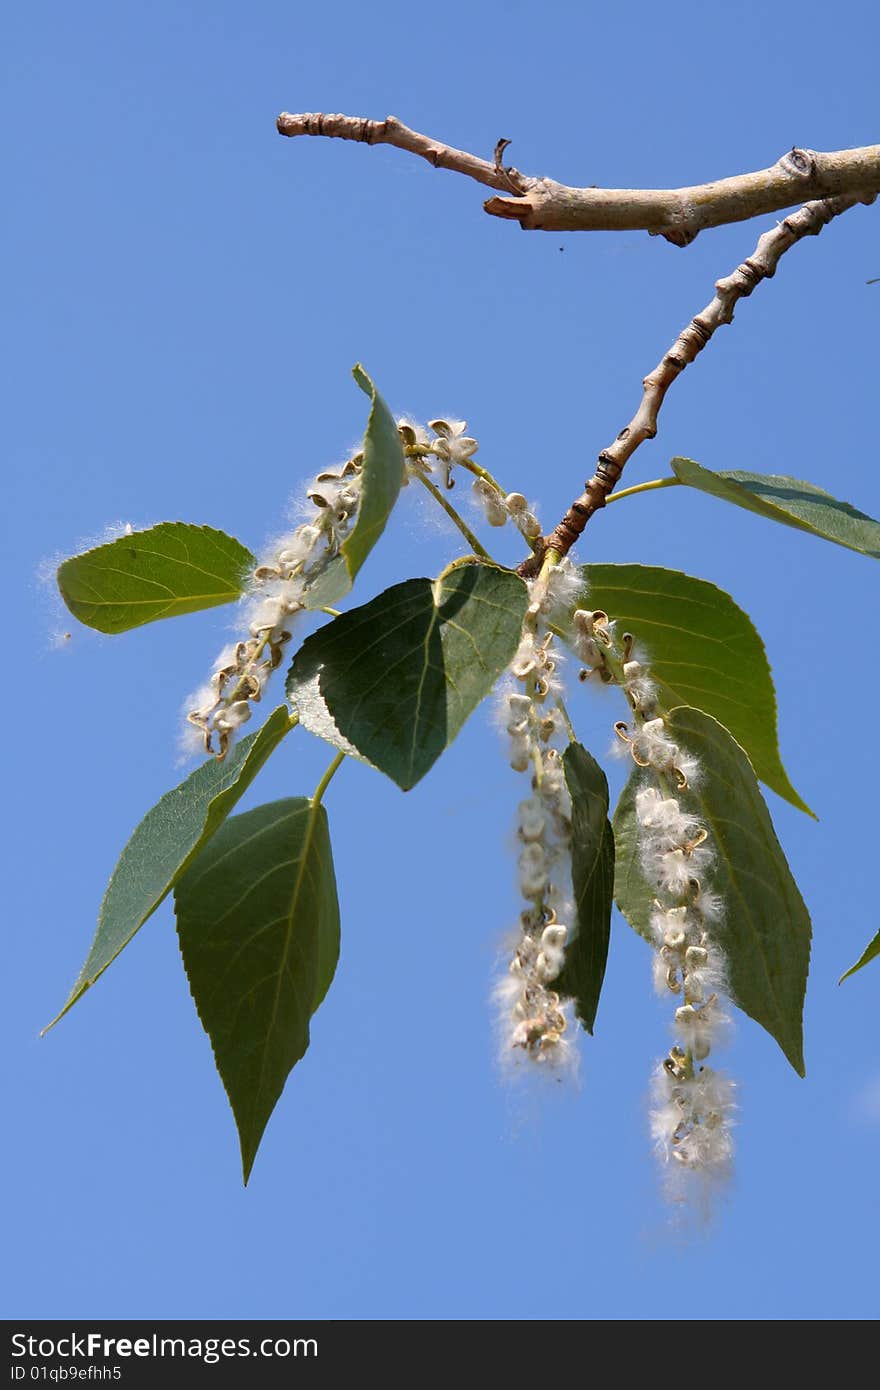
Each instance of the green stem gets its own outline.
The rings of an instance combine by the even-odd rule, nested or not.
[[[540,570],[532,585],[530,592],[530,604],[527,615],[527,623],[530,619],[534,623],[538,614],[543,606],[553,569],[560,563],[562,557],[558,551],[549,547],[545,552]],[[548,629],[551,625],[545,622]]]
[[[507,492],[491,473],[480,465],[469,459],[459,460],[459,466],[463,467],[479,478],[486,482],[498,491],[502,498],[507,496]]]
[[[485,560],[492,562],[492,557],[480,542],[457,511],[447,500],[436,486],[422,473],[414,470],[414,475],[423,485],[451,519],[470,545],[474,554]]]
[[[457,459],[455,461],[457,466],[463,467],[492,486],[503,498],[507,495],[506,491],[490,472],[470,459]],[[404,448],[404,453],[407,458],[423,460],[435,453],[432,445],[411,445]]]
[[[682,485],[681,480],[674,476],[670,476],[635,485],[622,490],[610,493],[606,498],[606,504],[618,500],[640,493],[676,486]]]
[[[316,807],[321,803],[324,793],[336,772],[341,765],[346,756],[345,752],[340,751],[335,756],[325,771],[316,788],[311,799],[312,805]]]
[[[544,555],[538,578],[539,581],[546,580],[549,576],[553,568],[559,564],[562,558],[559,551],[552,548],[548,548]]]
[[[569,738],[570,742],[576,742],[577,740],[575,731],[564,700],[560,697],[556,703],[562,717],[566,732]]]

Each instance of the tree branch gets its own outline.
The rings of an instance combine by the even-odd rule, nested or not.
[[[388,144],[420,156],[436,167],[463,174],[487,186],[507,192],[525,192],[530,180],[521,178],[516,171],[501,165],[501,154],[509,141],[500,140],[496,146],[496,157],[493,163],[451,147],[412,130],[392,116],[380,121],[338,114],[304,113],[300,114],[282,113],[276,122],[279,133],[292,138],[303,135],[332,137],[370,144]]]
[[[656,437],[658,416],[668,388],[707,345],[717,328],[732,322],[737,301],[750,295],[760,282],[774,275],[781,256],[805,236],[818,235],[831,219],[861,202],[873,203],[875,194],[860,198],[842,197],[810,202],[760,237],[753,253],[728,276],[716,282],[716,294],[709,304],[689,322],[652,372],[644,378],[642,400],[632,420],[620,431],[613,443],[599,454],[596,471],[556,528],[538,544],[533,555],[520,564],[518,572],[528,579],[538,572],[544,553],[550,549],[566,555],[596,511],[604,507],[629,458],[644,441]]]
[[[374,144],[388,144],[424,158],[435,167],[451,170],[510,196],[490,198],[483,206],[490,215],[519,222],[522,229],[559,232],[591,230],[645,230],[682,247],[692,242],[700,230],[773,213],[814,198],[845,197],[864,202],[880,192],[880,145],[827,153],[794,148],[767,169],[679,189],[608,189],[571,187],[546,178],[526,176],[501,161],[508,141],[499,139],[491,162],[444,144],[405,126],[393,116],[378,121],[338,114],[282,113],[277,120],[278,131],[285,136],[317,135]]]

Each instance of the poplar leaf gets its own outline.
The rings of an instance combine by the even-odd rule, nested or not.
[[[80,622],[104,633],[116,634],[148,623],[233,602],[241,596],[256,559],[239,541],[217,529],[180,522],[164,522],[146,530],[134,532],[63,561],[57,572],[58,588],[67,607]]]
[[[396,422],[372,381],[359,364],[353,368],[353,376],[358,385],[371,399],[371,407],[362,446],[361,499],[352,529],[336,555],[326,560],[312,578],[303,596],[305,606],[312,609],[335,605],[351,590],[355,577],[383,532],[405,478],[405,460]]]
[[[450,566],[435,582],[419,577],[391,587],[362,607],[347,611],[306,639],[294,658],[287,678],[287,693],[304,727],[385,773],[406,791],[426,774],[510,662],[518,646],[528,598],[525,583],[513,572],[472,559]]]
[[[578,1017],[588,1033],[592,1034],[607,961],[614,882],[614,836],[608,817],[609,794],[606,777],[597,762],[581,744],[572,742],[563,754],[563,766],[572,804],[572,875],[576,916],[573,935],[566,944],[563,970],[551,987],[561,995],[573,997]]]
[[[363,460],[361,480],[361,500],[354,527],[340,549],[352,581],[382,533],[399,494],[403,482],[405,464],[403,450],[396,422],[372,381],[359,364],[352,369],[355,381],[370,398],[372,403],[363,442]]]
[[[769,519],[808,533],[873,558],[880,558],[880,523],[849,504],[839,500],[813,484],[782,475],[761,474],[745,471],[712,471],[689,459],[678,457],[671,461],[672,470],[682,483]]]
[[[286,708],[282,705],[272,713],[262,728],[235,744],[222,764],[213,758],[200,764],[183,782],[163,796],[135,829],[118,860],[101,905],[96,935],[79,975],[61,1012],[44,1031],[48,1031],[93,985],[167,896],[174,884],[226,818],[292,725]]]
[[[231,1105],[239,1135],[244,1179],[247,1183],[261,1138],[290,1072],[309,1047],[311,1019],[331,984],[339,955],[339,911],[327,816],[323,806],[301,797],[272,802],[227,821],[175,886],[175,911],[183,961],[197,1011],[211,1042],[216,1063]]]
[[[725,591],[708,582],[671,569],[628,564],[590,564],[582,568],[587,588],[579,606],[606,610],[618,623],[618,632],[630,631],[644,647],[648,666],[657,686],[660,703],[667,709],[683,704],[705,711],[728,729],[747,753],[760,780],[788,802],[811,816],[812,812],[794,788],[781,761],[778,745],[776,695],[764,646],[749,617]]]
[[[856,963],[841,976],[839,984],[854,974],[880,955],[880,930],[866,948]]]

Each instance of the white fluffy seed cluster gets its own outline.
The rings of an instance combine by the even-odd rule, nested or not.
[[[198,748],[222,760],[226,755],[235,732],[251,718],[253,704],[260,700],[266,682],[282,660],[295,617],[307,607],[306,594],[328,562],[335,557],[354,524],[361,499],[363,454],[354,454],[341,468],[318,473],[306,490],[313,514],[293,531],[276,541],[253,573],[247,604],[248,638],[226,646],[215,661],[209,681],[189,697],[185,705],[184,751]],[[478,442],[467,434],[464,420],[431,420],[427,428],[402,418],[397,424],[409,477],[417,470],[439,473],[446,487],[453,487],[452,467],[468,463],[478,449]]]
[[[275,543],[253,573],[247,604],[248,638],[226,646],[215,661],[210,680],[186,700],[185,751],[198,748],[223,760],[236,731],[251,718],[253,704],[259,701],[268,678],[281,662],[294,619],[307,607],[306,594],[321,572],[336,555],[353,526],[360,503],[363,479],[363,454],[355,454],[339,469],[319,473],[308,486],[307,497],[313,508],[311,517]],[[430,421],[427,429],[404,418],[397,423],[409,477],[417,470],[440,475],[446,488],[453,487],[452,467],[467,464],[477,451],[478,441],[466,434],[466,421],[438,419]]]
[[[523,494],[517,492],[505,493],[486,479],[478,478],[473,485],[474,495],[488,523],[494,527],[504,526],[510,519],[527,541],[532,542],[541,535],[541,525]]]
[[[728,1020],[722,1001],[725,984],[724,958],[712,935],[712,926],[722,918],[723,903],[708,887],[714,857],[707,830],[698,816],[684,807],[680,798],[699,777],[699,762],[673,742],[658,704],[656,686],[645,663],[634,655],[632,638],[626,633],[618,640],[614,624],[602,611],[577,610],[572,618],[573,645],[584,666],[581,679],[597,678],[623,687],[633,714],[632,727],[621,720],[615,726],[619,750],[646,772],[635,798],[640,860],[644,874],[657,896],[650,924],[655,947],[654,976],[657,992],[677,997],[674,1021],[676,1040],[654,1076],[651,1134],[668,1171],[670,1196],[680,1201],[689,1196],[681,1181],[695,1175],[709,1180],[727,1175],[733,1151],[731,1134],[735,1088],[731,1081],[705,1063]]]
[[[686,1053],[674,1047],[654,1076],[651,1131],[659,1153],[665,1158],[671,1155],[676,1164],[668,1170],[670,1196],[675,1200],[685,1200],[688,1192],[681,1179],[691,1176],[711,1181],[726,1178],[729,1174],[733,1151],[731,1117],[735,1108],[735,1085],[729,1078],[705,1065],[695,1070],[688,1067]]]
[[[338,469],[321,472],[309,485],[307,495],[314,511],[307,521],[274,543],[253,574],[245,608],[249,637],[224,648],[216,660],[210,681],[187,700],[186,715],[189,738],[220,761],[225,757],[234,733],[251,717],[253,704],[259,701],[267,681],[282,660],[284,647],[291,638],[291,623],[306,607],[306,593],[328,561],[335,557],[353,525],[360,502],[362,486],[362,456],[356,455]]]
[[[583,665],[578,677],[583,681],[594,677],[605,683],[615,683],[622,686],[633,709],[649,724],[656,711],[656,686],[644,664],[633,656],[632,638],[624,633],[621,658],[616,661],[616,625],[603,610],[576,609],[572,616],[572,645]]]
[[[651,1132],[660,1156],[668,1165],[670,1196],[683,1201],[688,1194],[681,1181],[686,1174],[713,1180],[727,1176],[732,1156],[733,1083],[705,1062],[729,1020],[721,999],[725,986],[724,958],[710,930],[722,917],[723,904],[706,886],[714,858],[706,829],[699,817],[682,806],[679,796],[698,775],[697,763],[668,739],[662,717],[654,716],[628,739],[632,760],[647,769],[647,781],[636,794],[635,805],[642,870],[657,895],[650,923],[655,946],[654,979],[658,992],[677,997],[674,1019],[675,1043],[659,1067],[654,1081]]]
[[[451,489],[454,485],[453,466],[458,465],[469,466],[478,448],[478,441],[466,434],[466,421],[439,419],[429,421],[427,428],[405,417],[397,422],[407,458],[407,470],[410,475],[421,470],[427,473],[439,473],[444,486]],[[523,494],[516,492],[507,493],[491,478],[477,469],[481,476],[476,477],[473,484],[473,495],[489,525],[500,528],[510,520],[531,545],[541,534],[540,522]]]
[[[512,941],[508,969],[496,986],[495,995],[500,1012],[502,1056],[505,1060],[527,1059],[556,1071],[576,1065],[576,1051],[571,1041],[572,1005],[553,987],[563,969],[566,944],[574,914],[571,878],[571,806],[559,744],[565,736],[565,723],[559,700],[561,695],[560,658],[541,620],[559,600],[552,583],[539,601],[531,604],[519,648],[509,670],[511,681],[502,694],[501,715],[509,742],[509,761],[515,771],[531,775],[531,795],[519,803],[517,817],[518,881],[521,894],[527,903]],[[556,591],[570,581],[564,569],[555,587]]]
[[[478,440],[466,434],[467,424],[464,420],[436,419],[428,422],[427,428],[407,418],[401,418],[398,422],[398,429],[406,457],[407,471],[410,475],[418,471],[438,473],[445,487],[451,489],[454,485],[452,470],[455,465],[467,465],[478,449]]]

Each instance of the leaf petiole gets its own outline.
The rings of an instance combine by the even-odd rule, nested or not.
[[[347,755],[340,750],[335,756],[323,774],[311,798],[311,802],[314,807],[320,805],[325,791]]]
[[[606,504],[640,493],[681,485],[681,480],[672,476],[652,480],[617,491],[610,493],[606,498]]]
[[[458,512],[447,500],[436,486],[420,471],[414,469],[414,476],[419,480],[450,518],[470,545],[474,554],[487,561],[494,563],[492,557],[478,539]]]

